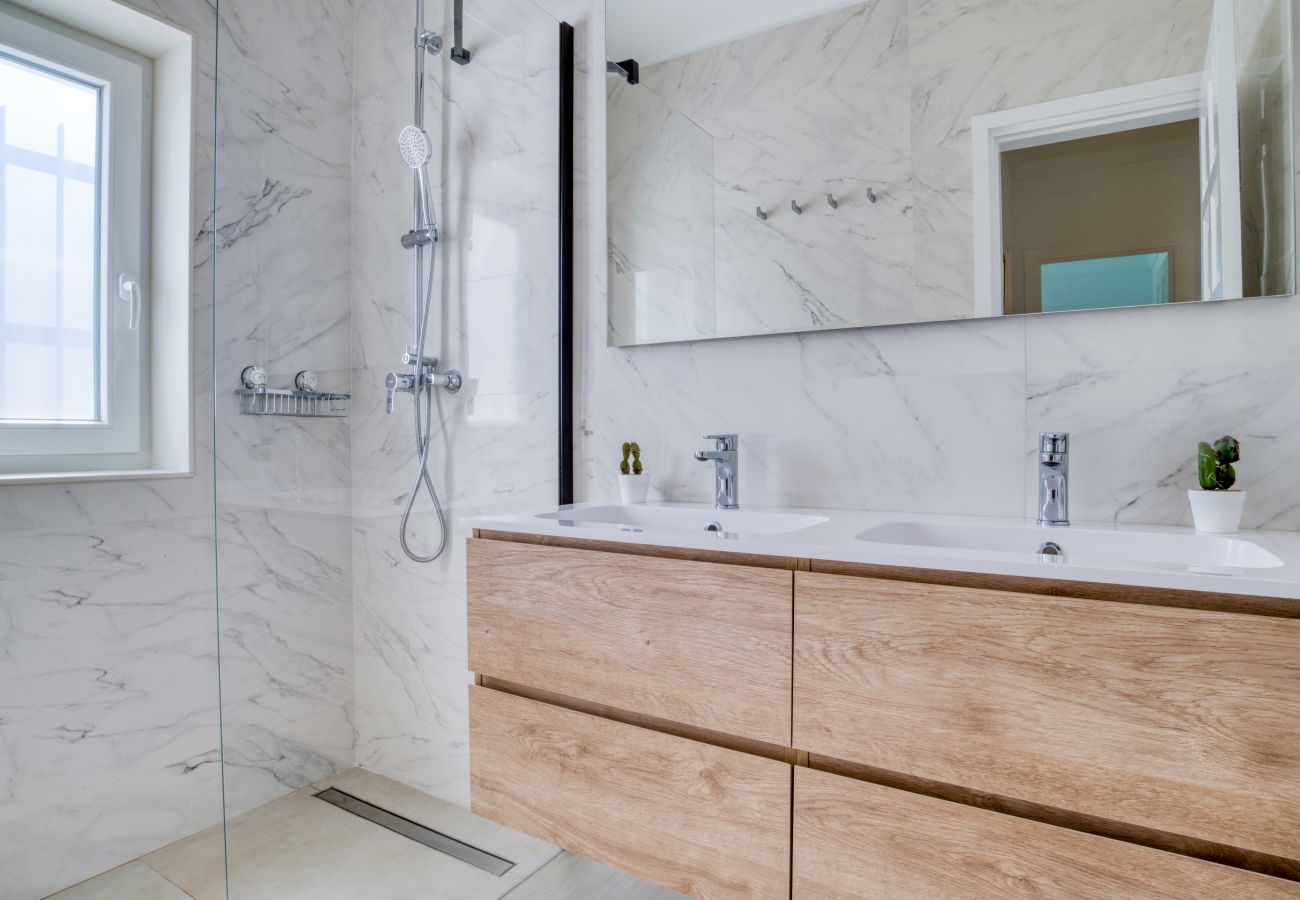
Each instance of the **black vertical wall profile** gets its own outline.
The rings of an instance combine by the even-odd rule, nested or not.
[[[559,24],[560,84],[559,111],[558,194],[558,274],[558,500],[560,504],[574,503],[574,391],[573,387],[574,367],[574,45],[574,27],[566,21]]]

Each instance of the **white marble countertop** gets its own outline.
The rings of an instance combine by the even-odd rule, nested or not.
[[[1079,523],[1063,528],[1039,528],[1029,521],[1018,519],[807,509],[741,509],[740,516],[809,516],[816,525],[782,533],[741,531],[745,518],[733,533],[704,532],[702,523],[728,515],[705,504],[651,504],[627,508],[601,504],[582,504],[467,519],[468,528],[564,538],[904,567],[1296,599],[1300,599],[1300,533],[1244,531],[1234,536],[1199,535],[1189,528]],[[875,528],[905,535],[918,528],[949,529],[1017,544],[1017,550],[941,547],[863,539]],[[622,509],[643,510],[645,516],[681,516],[691,527],[663,527],[656,523],[631,525],[599,520],[619,516]],[[1239,567],[1222,564],[1223,553],[1267,559],[1267,567]],[[1153,561],[1145,548],[1153,542],[1190,561]],[[1056,541],[1065,550],[1064,557],[1041,557],[1036,550],[1045,541]],[[1071,547],[1105,547],[1071,553]]]

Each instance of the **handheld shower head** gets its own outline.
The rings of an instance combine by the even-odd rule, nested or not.
[[[398,142],[403,161],[415,172],[417,183],[416,216],[416,231],[423,231],[433,229],[432,206],[426,168],[432,156],[432,144],[428,134],[418,126],[408,125],[400,132]]]
[[[432,145],[428,134],[422,129],[414,125],[408,125],[401,130],[398,141],[402,159],[412,170],[418,170],[424,167],[432,157]]]

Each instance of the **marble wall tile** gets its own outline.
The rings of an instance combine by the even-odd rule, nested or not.
[[[733,335],[848,327],[869,319],[884,324],[915,321],[917,313],[913,304],[912,237],[908,235],[863,240],[852,253],[821,247],[719,261],[715,319],[718,334]],[[951,318],[941,312],[934,318]]]
[[[713,137],[718,214],[717,257],[724,260],[812,247],[846,251],[863,239],[911,234],[908,72],[901,60],[877,71],[874,79],[847,101],[827,92],[808,91],[796,98],[756,100],[753,105],[700,120],[700,127]],[[756,205],[770,212],[769,220],[761,221],[753,214]],[[805,209],[803,215],[795,215],[789,205],[792,199]],[[826,203],[827,194],[834,194],[840,206],[834,210]],[[881,200],[872,204],[865,194],[870,186]]]
[[[713,498],[713,468],[694,461],[692,452],[705,446],[701,434],[736,430],[741,436],[740,485],[742,503],[752,506],[803,506],[1016,515],[1023,505],[1019,429],[1024,413],[1024,382],[1021,373],[948,376],[903,376],[785,381],[765,378],[706,389],[655,389],[634,393],[597,391],[587,398],[590,411],[582,426],[590,451],[581,478],[586,499],[607,501],[616,497],[617,447],[624,440],[639,441],[656,499],[703,502]]]
[[[429,468],[445,505],[462,509],[493,505],[514,496],[524,503],[528,498],[553,497],[555,473],[553,461],[555,416],[555,392],[548,390],[533,394],[476,394],[475,384],[468,384],[458,396],[440,396],[435,411]],[[354,415],[355,466],[353,496],[355,510],[366,514],[400,511],[413,484],[417,463],[413,416],[408,398],[390,417],[384,411],[381,398],[382,372],[369,370],[357,373],[358,385],[376,385],[371,401],[356,404]],[[423,509],[428,501],[422,493],[419,503]]]
[[[872,81],[878,67],[891,65],[907,53],[907,24],[905,0],[878,0],[834,11],[704,51],[677,58],[643,71],[643,84],[696,121],[753,105],[757,101],[802,96],[810,92],[826,91],[848,104]]]
[[[271,728],[236,728],[233,733],[225,733],[221,759],[225,772],[224,791],[226,817],[230,818],[270,802],[288,793],[308,786],[331,775],[354,767],[356,752],[352,705],[329,708],[300,720]],[[238,868],[243,861],[233,852],[230,859],[232,869]]]
[[[1071,513],[1074,520],[1179,525],[1192,524],[1185,491],[1196,486],[1195,453],[1196,443],[1228,432],[1243,442],[1243,461],[1238,466],[1240,487],[1250,493],[1242,527],[1295,531],[1300,527],[1300,499],[1293,475],[1300,460],[1300,366],[1272,365],[1059,372],[1049,377],[1032,377],[1028,385],[1025,453],[1031,464],[1039,430],[1071,431]],[[1034,466],[1026,464],[1026,515],[1035,501]]]
[[[222,793],[219,766],[205,762],[209,757],[195,755],[163,768],[103,784],[99,788],[55,803],[32,813],[0,822],[0,898],[7,900],[30,900],[83,880],[221,821]],[[211,758],[216,758],[215,743]]]
[[[610,81],[610,176],[608,184],[611,269],[611,336],[621,344],[677,339],[682,333],[701,338],[715,333],[714,287],[715,283],[714,140],[708,131],[649,92],[615,79]]]
[[[32,816],[46,807],[122,779],[161,769],[215,744],[217,719],[211,519],[193,518],[11,535],[0,541],[0,594],[4,600],[0,628],[0,741],[6,751],[0,758],[0,819]],[[16,862],[0,857],[0,870]]]
[[[274,0],[270,2],[235,2],[222,5],[223,42],[219,69],[217,169],[218,200],[217,215],[217,361],[219,378],[237,388],[239,370],[254,362],[292,374],[299,369],[341,369],[349,366],[349,235],[352,5],[350,0]]]
[[[171,777],[187,760],[215,753],[219,745],[211,518],[108,525],[101,530],[9,535],[4,541],[0,667],[0,742],[7,749],[0,764],[0,897],[41,896],[171,841],[179,824],[192,831],[220,820],[220,780]],[[140,796],[123,795],[122,785],[141,792]]]
[[[906,49],[906,4],[901,0],[887,0],[840,10],[642,69],[641,83],[632,89],[613,81],[608,95],[607,201],[610,212],[610,339],[617,344],[842,327],[868,321],[882,324],[964,314],[969,304],[913,310],[909,70]]]
[[[1069,33],[1102,20],[1116,20],[1136,15],[1168,18],[1172,11],[1189,11],[1208,20],[1212,0],[1147,0],[1139,6],[1125,0],[1091,0],[1083,4],[1075,0],[909,0],[909,40],[911,56],[917,61],[930,62],[970,55],[1007,43],[1007,35],[1028,40]]]
[[[351,0],[234,0],[220,5],[222,35],[218,74],[215,342],[217,531],[224,779],[228,811],[254,806],[353,763],[350,741],[340,741],[340,723],[351,723],[353,703],[350,425],[348,420],[243,416],[234,395],[242,368],[256,362],[267,369],[271,387],[290,387],[295,372],[307,368],[320,374],[322,389],[351,391],[351,187],[354,6]]]
[[[1122,370],[1207,366],[1244,366],[1300,363],[1300,344],[1294,338],[1300,331],[1300,306],[1289,297],[1204,303],[1175,304],[1169,307],[1131,309],[1025,317],[1027,362],[1031,378],[1065,371]]]
[[[468,806],[468,674],[464,566],[464,546],[468,533],[458,525],[460,514],[453,514],[447,554],[435,563],[421,566],[408,561],[395,541],[399,515],[359,516],[353,520],[356,581],[358,764],[447,800]],[[437,527],[429,513],[418,515],[413,533],[422,544],[431,539]]]
[[[235,735],[243,728],[273,730],[331,708],[352,706],[351,542],[349,516],[222,505],[220,526],[220,609],[224,719]]]

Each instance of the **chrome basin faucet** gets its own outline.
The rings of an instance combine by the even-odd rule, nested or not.
[[[704,439],[716,441],[716,448],[711,451],[696,451],[695,460],[715,463],[715,509],[738,509],[738,437],[735,433],[722,435],[706,435]]]
[[[1069,472],[1069,434],[1062,432],[1042,432],[1040,436],[1040,447],[1038,458],[1039,510],[1037,524],[1041,526],[1069,526],[1068,508]]]

